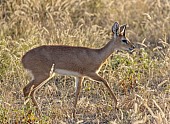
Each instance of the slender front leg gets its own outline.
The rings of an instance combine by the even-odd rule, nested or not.
[[[78,100],[81,87],[83,79],[83,77],[76,77],[75,80],[76,85],[75,89],[76,87],[75,92],[75,99],[73,113],[73,118],[75,118],[76,110],[77,100]]]
[[[94,80],[101,82],[103,82],[105,86],[106,86],[112,97],[115,103],[115,109],[117,106],[117,99],[113,92],[112,91],[109,85],[108,86],[108,82],[100,76],[98,74],[94,73],[91,73],[87,75],[89,77],[93,79]]]

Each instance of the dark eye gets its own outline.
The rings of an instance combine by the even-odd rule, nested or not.
[[[128,43],[127,40],[122,40],[123,43],[127,44]]]

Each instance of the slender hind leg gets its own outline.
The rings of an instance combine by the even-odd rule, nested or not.
[[[79,94],[80,92],[83,79],[83,77],[76,77],[76,87],[75,98],[74,105],[73,114],[73,118],[75,118],[76,110],[77,101],[79,97]]]
[[[23,90],[24,96],[26,99],[27,102],[30,96],[30,99],[31,97],[34,107],[35,105],[39,112],[40,110],[38,106],[38,104],[35,98],[35,94],[36,92],[44,82],[45,85],[46,81],[44,80],[48,79],[49,76],[46,74],[43,75],[39,76],[34,76],[35,78],[29,83],[25,86]]]

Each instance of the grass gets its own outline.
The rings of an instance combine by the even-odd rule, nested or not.
[[[143,1],[139,0],[128,1],[124,0],[117,0],[113,1],[109,0],[48,0],[43,1],[27,0],[2,0],[0,3],[0,88],[0,123],[38,123],[42,124],[69,123],[97,123],[120,124],[139,124],[143,123],[150,124],[168,124],[170,121],[170,61],[170,28],[169,24],[170,20],[170,2],[167,0],[156,1],[148,0]],[[119,100],[120,104],[120,108],[118,111],[113,109],[114,102],[102,84],[85,79],[78,103],[77,108],[77,120],[72,120],[72,113],[74,96],[69,94],[74,93],[74,81],[73,77],[63,76],[58,76],[54,78],[47,83],[37,92],[37,98],[43,113],[42,117],[38,117],[33,107],[28,107],[24,105],[24,99],[22,91],[23,87],[29,82],[30,78],[23,68],[20,62],[22,55],[27,51],[38,46],[45,44],[61,44],[75,46],[83,46],[95,48],[103,47],[111,36],[111,27],[116,20],[121,24],[126,23],[129,25],[127,32],[129,39],[136,44],[137,50],[131,55],[125,52],[121,53],[114,53],[103,66],[100,73],[109,83]]]

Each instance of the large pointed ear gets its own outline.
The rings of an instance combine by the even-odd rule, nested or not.
[[[119,23],[117,22],[115,22],[112,27],[112,31],[114,35],[115,38],[118,34],[119,27]]]
[[[121,25],[120,28],[120,32],[124,37],[125,35],[125,33],[127,24],[123,24],[125,25]]]

